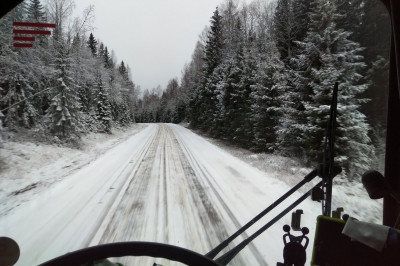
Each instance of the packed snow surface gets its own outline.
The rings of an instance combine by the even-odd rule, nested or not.
[[[74,171],[46,189],[32,196],[32,200],[26,200],[18,206],[7,204],[13,208],[5,208],[0,219],[0,235],[11,237],[19,243],[21,250],[21,257],[17,265],[34,265],[74,250],[103,243],[126,241],[151,241],[176,245],[205,254],[290,189],[287,184],[229,154],[200,136],[181,126],[170,124],[150,124],[142,130],[116,145],[96,159]],[[283,234],[282,226],[290,223],[290,213],[274,225],[240,253],[229,265],[275,265],[278,260],[282,262]],[[302,225],[310,228],[310,244],[308,250],[308,259],[310,259],[316,217],[321,211],[320,204],[307,200],[296,208],[303,209]],[[281,206],[272,211],[233,243],[236,244],[257,230],[300,196],[300,193],[296,193]],[[176,263],[156,258],[132,258],[126,257],[115,260],[130,265],[151,265],[155,262],[165,265],[175,265]]]

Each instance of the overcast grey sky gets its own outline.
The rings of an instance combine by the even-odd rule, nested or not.
[[[221,4],[224,0],[76,0],[76,14],[80,13],[92,3],[95,7],[96,20],[94,24],[95,28],[94,33],[95,37],[105,43],[110,50],[114,50],[119,64],[122,59],[130,66],[132,71],[133,81],[143,89],[150,89],[160,85],[164,89],[170,79],[176,77],[180,78],[184,64],[189,62],[199,35],[210,20],[215,8]],[[251,2],[251,0],[242,0],[242,2]]]

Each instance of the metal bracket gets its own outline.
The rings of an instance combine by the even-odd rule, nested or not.
[[[294,212],[292,212],[292,215],[291,226],[294,231],[301,231],[301,214],[303,214],[303,210],[299,209],[298,209]]]
[[[337,211],[332,211],[332,218],[342,219],[341,218],[341,213],[345,210],[341,207],[340,207],[335,210]]]

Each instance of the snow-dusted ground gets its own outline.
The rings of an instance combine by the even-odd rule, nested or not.
[[[236,147],[219,140],[204,137],[209,141],[234,156],[246,162],[272,177],[282,181],[292,188],[295,185],[307,174],[313,169],[305,167],[298,161],[283,156],[260,153],[254,153],[248,150]],[[382,223],[382,218],[383,200],[371,200],[368,195],[360,180],[356,180],[350,181],[339,176],[334,179],[333,194],[333,207],[344,207],[346,213],[363,221],[375,223]],[[309,189],[304,187],[298,191],[305,192]],[[384,165],[384,160],[380,164]]]
[[[31,149],[20,152],[31,158],[13,169],[7,168],[0,174],[1,200],[0,235],[12,237],[20,244],[22,255],[17,265],[29,265],[36,264],[73,250],[100,243],[119,241],[154,241],[181,246],[204,254],[251,219],[290,188],[287,184],[296,171],[278,171],[276,159],[271,160],[271,173],[264,172],[233,156],[205,139],[178,125],[164,124],[158,125],[152,124],[139,131],[137,127],[128,139],[127,133],[107,141],[99,147],[89,136],[88,145],[94,148],[93,152],[38,146],[41,150]],[[248,246],[230,265],[275,265],[277,261],[282,261],[282,225],[291,223],[289,214]],[[350,188],[343,186],[333,192],[341,198],[332,207],[344,206],[348,213],[365,203],[369,206],[363,214],[375,217],[379,204],[366,198],[358,187]],[[309,227],[312,233],[315,229],[315,219],[321,210],[320,204],[307,200],[299,206],[305,213],[302,217],[302,225]],[[288,202],[257,223],[245,236],[255,231],[301,194],[296,193]],[[17,154],[16,149],[28,144],[6,143],[2,157],[23,156]],[[165,261],[157,259],[143,259],[138,265],[151,265],[155,262],[170,265]],[[263,170],[261,156],[252,154],[250,160]],[[311,257],[311,242],[307,258]],[[249,160],[247,156],[238,156],[245,160]],[[132,263],[124,259],[117,259],[123,262]],[[14,164],[22,158],[15,158]],[[340,204],[350,202],[349,206]],[[244,238],[240,236],[236,243]],[[46,158],[53,163],[47,163]]]
[[[55,184],[62,180],[67,179],[70,174],[81,168],[97,158],[114,146],[145,128],[146,124],[136,124],[131,127],[126,129],[113,129],[113,135],[108,134],[92,133],[83,137],[80,149],[73,148],[69,148],[59,145],[54,145],[39,143],[32,137],[27,137],[25,133],[16,136],[9,134],[8,141],[1,143],[0,150],[0,216],[3,216],[16,207],[24,202],[34,200],[42,191],[50,188]]]

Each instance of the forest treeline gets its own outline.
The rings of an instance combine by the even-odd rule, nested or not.
[[[27,0],[0,20],[0,120],[8,130],[16,130],[20,127],[68,141],[88,132],[111,132],[112,126],[124,126],[134,122],[188,122],[191,127],[253,151],[279,154],[296,158],[309,165],[320,161],[334,82],[339,82],[338,121],[336,136],[336,159],[343,167],[347,177],[357,177],[368,168],[376,166],[383,155],[386,99],[390,29],[387,12],[377,0],[284,0],[270,1],[256,0],[249,4],[240,4],[234,0],[227,0],[217,8],[211,18],[209,26],[200,35],[191,59],[184,67],[181,79],[172,78],[164,90],[159,87],[139,93],[139,89],[132,81],[129,68],[123,61],[117,62],[107,46],[90,33],[94,6],[89,6],[80,17],[72,19],[73,0],[49,0],[45,6],[38,0]],[[56,23],[51,37],[38,37],[32,49],[13,48],[12,21],[47,22]]]
[[[94,16],[94,7],[90,6],[85,9],[81,17],[72,18],[75,3],[71,0],[60,0],[48,1],[45,6],[38,0],[29,0],[22,3],[0,20],[0,114],[3,126],[10,130],[16,130],[21,127],[29,128],[44,135],[53,136],[63,140],[76,139],[82,134],[92,131],[109,133],[114,125],[124,126],[134,122],[134,112],[136,99],[135,86],[130,77],[129,66],[122,61],[117,63],[113,54],[107,46],[95,38],[90,32]],[[37,37],[33,48],[13,48],[13,21],[45,22],[55,23],[56,27],[50,36]]]
[[[346,176],[356,178],[367,169],[379,165],[378,161],[383,154],[386,101],[385,91],[388,86],[388,64],[390,28],[387,12],[377,0],[299,0],[255,1],[248,5],[240,5],[235,0],[226,0],[213,14],[209,26],[200,36],[190,62],[184,67],[180,84],[176,78],[171,79],[165,91],[146,91],[137,104],[136,120],[142,122],[188,122],[190,126],[245,148],[260,152],[274,153],[297,158],[309,165],[320,162],[334,83],[339,82],[338,111],[336,137],[336,161],[342,165]]]

